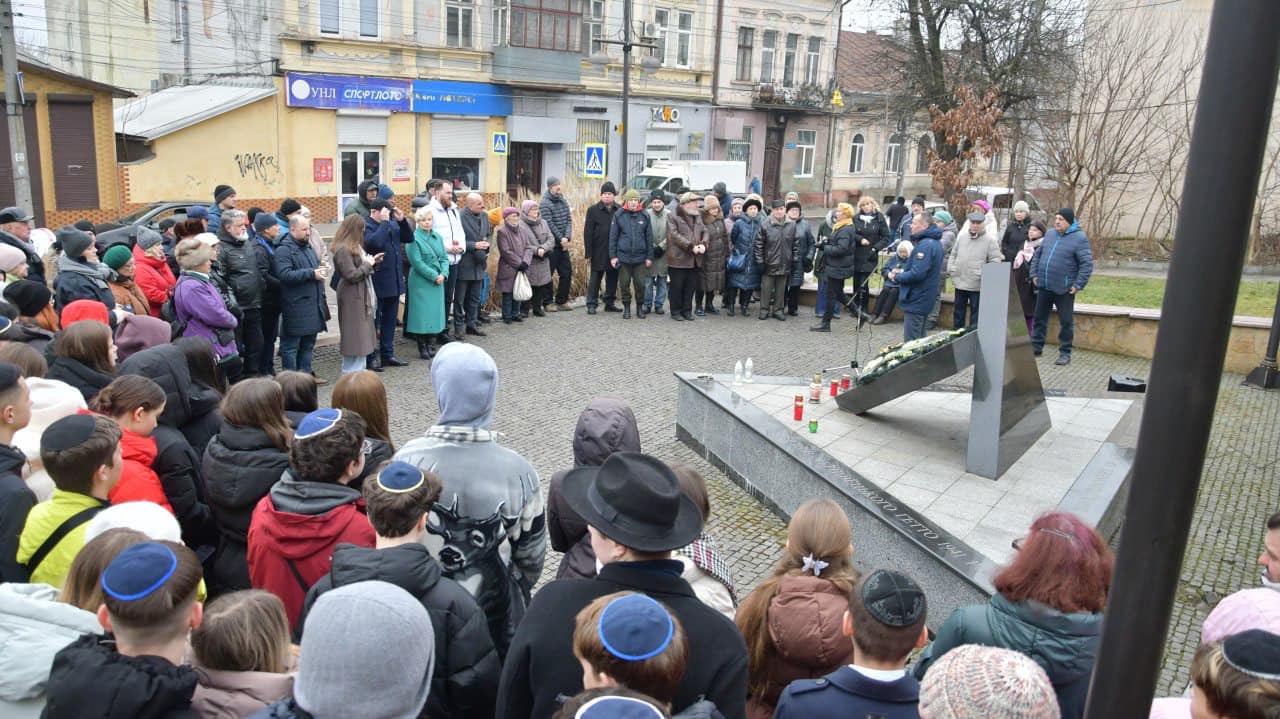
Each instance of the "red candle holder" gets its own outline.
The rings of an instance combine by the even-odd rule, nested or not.
[[[795,421],[801,421],[803,417],[804,399],[803,395],[795,395],[793,416]]]

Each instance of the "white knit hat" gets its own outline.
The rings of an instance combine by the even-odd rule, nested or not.
[[[32,465],[32,473],[27,479],[28,486],[36,495],[39,501],[47,500],[54,490],[52,481],[42,467],[40,459],[40,439],[45,429],[56,420],[69,416],[87,408],[81,392],[68,384],[57,380],[33,377],[26,379],[32,402],[31,419],[28,426],[14,434],[13,444],[21,450]]]
[[[178,543],[182,542],[180,525],[174,515],[158,504],[148,501],[130,501],[108,507],[100,512],[89,522],[85,532],[85,544],[111,529],[126,528],[140,532],[153,540],[164,540]]]
[[[919,707],[920,719],[1060,719],[1060,709],[1052,684],[1043,669],[1027,656],[1011,650],[977,645],[963,645],[948,652],[930,667],[921,685]]]

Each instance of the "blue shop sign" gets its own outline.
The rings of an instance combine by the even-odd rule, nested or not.
[[[461,115],[510,116],[513,111],[513,103],[510,89],[494,84],[461,82],[438,80],[415,80],[412,87],[412,108],[415,113],[432,113]]]
[[[286,73],[287,106],[327,109],[367,109],[406,112],[411,110],[411,83],[407,80],[371,77],[292,73]]]

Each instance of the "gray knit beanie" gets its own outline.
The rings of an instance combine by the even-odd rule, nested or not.
[[[434,634],[429,615],[420,602],[402,588],[382,581],[364,581],[336,588],[321,595],[306,618],[294,691],[295,702],[317,719],[334,719],[361,716],[395,719],[417,717],[427,701],[434,663]]]
[[[86,233],[71,226],[65,226],[56,231],[56,241],[61,247],[64,254],[69,258],[78,259],[82,257],[87,250],[93,243],[93,239]]]
[[[976,645],[963,645],[948,652],[930,667],[921,685],[919,703],[920,719],[1060,719],[1060,709],[1054,689],[1044,670],[1030,658],[1018,652],[1006,649]]]

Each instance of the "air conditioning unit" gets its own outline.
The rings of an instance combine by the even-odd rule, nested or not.
[[[643,24],[642,35],[645,38],[656,38],[658,35],[658,27],[656,23],[648,22]]]

